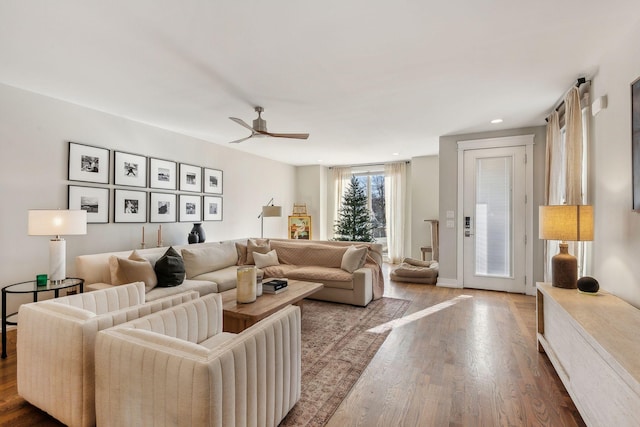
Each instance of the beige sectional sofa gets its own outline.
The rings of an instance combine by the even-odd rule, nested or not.
[[[237,265],[254,264],[263,272],[265,278],[286,278],[319,282],[326,286],[311,298],[362,306],[366,306],[370,301],[381,297],[384,290],[382,270],[382,245],[373,243],[293,240],[278,239],[239,239],[231,241],[202,243],[198,244],[175,246],[184,261],[186,277],[181,285],[170,287],[147,287],[146,301],[190,290],[199,292],[202,296],[235,288]],[[112,256],[121,259],[131,258],[132,250],[77,256],[76,261],[76,276],[85,279],[85,289],[90,290],[102,289],[114,286]],[[136,255],[147,260],[152,268],[168,248],[136,249]],[[131,279],[149,282],[134,274]]]

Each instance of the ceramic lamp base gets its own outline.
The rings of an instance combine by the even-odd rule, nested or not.
[[[60,238],[50,240],[49,249],[49,279],[53,282],[59,282],[64,280],[66,276],[66,240]]]
[[[552,258],[552,286],[561,288],[576,289],[577,287],[577,261],[576,257],[568,253],[568,243],[559,243],[560,252]]]

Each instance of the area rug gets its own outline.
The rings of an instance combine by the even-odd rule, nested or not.
[[[408,308],[410,301],[384,297],[370,303],[365,308],[341,304],[310,300],[305,300],[303,308],[302,325],[302,375],[301,398],[281,423],[279,427],[317,427],[324,426],[353,386],[387,337],[390,332],[380,333],[366,332],[371,328],[402,316]]]

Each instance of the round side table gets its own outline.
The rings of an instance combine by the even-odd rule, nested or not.
[[[83,293],[84,280],[79,278],[68,278],[58,282],[47,281],[47,285],[37,285],[35,280],[26,281],[6,286],[2,290],[2,350],[1,359],[7,358],[6,347],[6,333],[7,325],[17,325],[17,318],[15,321],[10,319],[17,316],[17,312],[7,314],[7,294],[24,294],[33,293],[33,302],[37,302],[39,293],[44,292],[53,291],[55,298],[59,297],[59,291],[63,289],[79,286],[79,292]]]

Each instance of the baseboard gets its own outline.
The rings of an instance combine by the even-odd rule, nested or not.
[[[437,281],[436,286],[442,287],[455,288],[463,288],[463,286],[462,285],[458,283],[457,279],[450,279],[446,278],[438,277]]]

